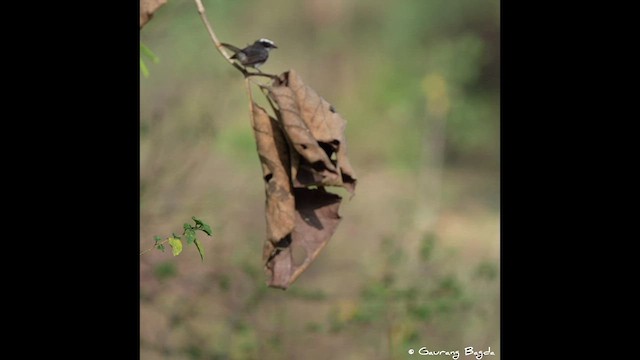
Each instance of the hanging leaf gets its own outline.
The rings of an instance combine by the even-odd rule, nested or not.
[[[269,95],[278,107],[279,119],[293,150],[291,154],[291,171],[294,187],[306,187],[311,185],[322,186],[342,186],[353,195],[357,181],[356,176],[347,156],[347,144],[345,134],[346,122],[331,104],[317,94],[313,89],[306,85],[293,69],[280,75],[268,89]]]
[[[335,231],[341,219],[338,213],[341,200],[340,196],[326,192],[322,189],[308,189],[296,188],[294,192],[296,203],[295,220],[294,229],[290,236],[290,241],[286,242],[280,247],[276,247],[265,261],[269,277],[268,282],[269,286],[284,289],[288,288],[308,267],[315,259],[328,242]]]
[[[347,156],[347,146],[345,134],[346,121],[338,114],[335,108],[304,83],[293,69],[282,74],[266,89],[277,119],[271,117],[258,104],[252,103],[252,123],[265,183],[267,237],[263,249],[263,259],[267,273],[269,286],[284,289],[288,288],[315,259],[334,233],[340,221],[339,208],[342,198],[325,190],[325,186],[342,186],[354,196],[357,179]]]
[[[294,225],[294,213],[295,203],[291,188],[289,174],[288,146],[277,121],[269,116],[263,108],[254,103],[253,108],[253,126],[257,147],[258,154],[261,161],[265,184],[267,239],[271,244],[276,244],[292,232]]]
[[[259,158],[261,162],[265,182],[267,237],[263,250],[263,259],[268,275],[268,286],[284,289],[288,288],[319,254],[335,231],[340,220],[338,212],[341,197],[327,192],[323,188],[309,189],[292,187],[290,173],[290,155],[292,147],[288,144],[287,139],[277,120],[269,116],[264,109],[254,103],[252,120]]]

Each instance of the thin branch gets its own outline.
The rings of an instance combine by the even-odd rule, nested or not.
[[[280,78],[276,75],[275,75],[259,72],[261,73],[253,72],[248,72],[244,75],[247,77],[255,76],[259,76],[268,77],[274,80]]]
[[[260,72],[250,72],[245,68],[242,67],[230,58],[230,55],[226,52],[225,47],[219,40],[214,31],[206,16],[206,11],[202,2],[202,0],[194,0],[196,4],[198,12],[217,50],[227,61],[244,75],[245,79],[245,85],[250,101],[249,106],[252,126],[255,127],[253,116],[253,111],[254,103],[250,85],[250,82],[260,87],[264,92],[265,86],[256,83],[249,78],[251,77],[258,76],[267,77],[273,80],[278,79],[278,76]],[[272,107],[276,111],[272,102],[269,100]]]
[[[257,73],[248,71],[244,68],[231,59],[230,55],[226,52],[225,47],[219,40],[216,35],[213,29],[206,16],[206,11],[202,2],[202,0],[194,0],[196,4],[198,12],[216,48],[221,55],[233,66],[242,73],[245,77],[254,76],[262,76],[269,77],[275,80],[278,76],[259,72]]]
[[[140,253],[140,257],[141,256],[149,251],[150,251],[159,246],[159,245],[163,245],[164,243],[168,242],[169,239],[168,238],[163,241],[154,245],[154,246],[145,250]]]
[[[254,102],[252,94],[251,87],[249,83],[249,78],[245,76],[245,82],[244,80],[245,85],[248,95],[250,101],[249,104],[250,115],[252,128],[255,128],[254,113]]]
[[[247,78],[245,78],[245,85],[248,95],[250,102],[251,105],[254,101],[253,98],[251,88],[249,84],[249,79]],[[252,104],[249,109],[253,112],[253,109]]]
[[[224,47],[219,40],[216,35],[212,28],[206,16],[204,7],[201,0],[194,0],[196,4],[198,12],[218,52],[233,66],[246,76],[247,76],[248,72],[236,63],[231,59],[229,54],[226,52]]]
[[[206,16],[204,7],[201,0],[195,0],[196,6],[197,4],[197,9],[204,24],[208,31],[211,38],[215,45],[217,50],[222,54],[229,63],[234,64],[234,63],[224,49],[224,48],[218,39],[209,22]]]

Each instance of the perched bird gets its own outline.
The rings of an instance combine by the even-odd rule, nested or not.
[[[269,56],[269,51],[277,48],[274,42],[265,38],[257,40],[252,44],[242,49],[240,49],[232,45],[225,43],[220,43],[235,53],[230,59],[237,59],[244,67],[251,67],[259,71],[258,67],[264,64],[267,60]]]

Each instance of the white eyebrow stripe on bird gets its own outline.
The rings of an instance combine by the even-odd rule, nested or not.
[[[261,38],[260,40],[259,38],[259,42],[268,43],[272,45],[276,45],[275,44],[274,42],[270,40],[265,38]]]

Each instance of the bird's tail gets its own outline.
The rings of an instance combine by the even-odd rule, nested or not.
[[[225,47],[234,52],[234,55],[230,58],[235,58],[237,53],[241,51],[242,50],[232,45],[227,43],[221,42],[221,45]]]

